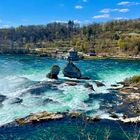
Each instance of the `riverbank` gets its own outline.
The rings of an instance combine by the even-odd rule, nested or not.
[[[36,140],[41,139],[54,140],[58,139],[59,140],[63,139],[68,140],[72,140],[70,139],[77,140],[77,139],[86,140],[99,139],[103,140],[107,138],[111,140],[127,140],[129,136],[130,138],[134,138],[138,137],[139,133],[137,132],[140,128],[140,124],[135,125],[129,124],[125,124],[121,122],[116,122],[109,120],[102,120],[98,122],[88,122],[88,123],[79,118],[80,119],[72,118],[67,118],[67,119],[48,121],[41,123],[28,124],[23,126],[18,126],[8,125],[4,127],[0,127],[0,138],[2,138],[2,140],[14,139],[15,140],[19,139]]]
[[[120,56],[90,56],[84,55],[84,59],[87,60],[92,60],[105,59],[111,59],[124,60],[140,60],[140,55],[139,57],[127,56],[122,56],[124,57]]]
[[[65,57],[69,54],[68,53],[67,51],[62,52],[64,51],[56,52],[58,51],[43,52],[35,51],[34,49],[34,51],[26,53],[22,52],[23,53],[0,53],[0,55],[17,55],[28,56],[32,56],[45,57],[52,58],[61,59],[65,59],[68,57]],[[118,56],[120,55],[116,56],[108,55],[103,56],[105,55],[100,55],[100,54],[95,56],[91,56],[82,52],[78,53],[80,54],[80,59],[87,60],[92,60],[109,59],[124,60],[140,60],[140,56],[134,56],[122,55]]]
[[[124,82],[120,82],[115,85],[110,85],[113,87],[107,90],[109,90],[110,91],[108,96],[112,96],[112,97],[105,99],[104,103],[106,112],[103,113],[103,114],[90,116],[82,112],[74,112],[70,111],[64,112],[51,112],[43,111],[45,112],[32,113],[28,116],[22,118],[18,118],[12,123],[11,124],[19,125],[23,125],[42,122],[47,121],[62,120],[67,118],[71,118],[82,119],[88,122],[97,122],[105,119],[110,120],[116,121],[120,121],[124,123],[140,123],[140,90],[139,86],[140,82],[140,76],[135,76],[135,77],[128,79],[127,78]],[[93,85],[89,83],[91,83],[91,80],[67,80],[61,81],[62,80],[58,80],[54,81],[46,81],[37,83],[36,86],[34,84],[34,88],[23,92],[21,94],[23,97],[25,93],[32,92],[32,93],[37,92],[43,91],[49,87],[57,88],[57,86],[62,86],[62,85],[74,87],[79,85],[83,85],[85,88],[89,89],[91,93],[89,96],[90,98],[85,102],[90,102],[91,98],[95,98],[96,96],[93,92],[95,91]],[[92,81],[93,82],[98,86],[96,87],[103,87],[106,86],[102,83],[98,81]],[[45,104],[50,102],[51,103],[55,102],[53,103],[57,104],[57,101],[53,101],[52,99],[47,99],[43,101]],[[108,104],[112,104],[111,106]],[[106,95],[101,95],[104,96]]]

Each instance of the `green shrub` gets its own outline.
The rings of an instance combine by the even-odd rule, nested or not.
[[[126,83],[131,83],[134,84],[132,83],[136,84],[140,83],[140,76],[134,76],[130,78],[125,80]]]

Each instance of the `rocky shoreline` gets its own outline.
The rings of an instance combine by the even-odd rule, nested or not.
[[[21,125],[45,121],[62,120],[60,119],[71,118],[81,118],[87,121],[91,121],[96,122],[104,119],[108,119],[116,121],[120,121],[124,123],[140,123],[140,77],[136,77],[128,79],[124,80],[126,81],[121,82],[111,85],[111,88],[109,89],[107,94],[97,93],[96,95],[96,89],[93,87],[95,86],[98,88],[107,86],[101,81],[94,81],[87,77],[84,77],[81,72],[79,68],[77,68],[75,64],[72,62],[68,62],[63,71],[64,76],[70,78],[74,78],[75,80],[71,79],[67,80],[59,80],[58,76],[61,68],[59,66],[55,65],[51,68],[51,70],[47,75],[48,78],[53,79],[53,81],[48,81],[38,82],[34,84],[35,85],[29,87],[23,92],[22,92],[20,97],[24,96],[26,94],[37,95],[41,94],[45,92],[49,89],[58,90],[58,86],[71,86],[73,87],[78,85],[82,86],[90,91],[88,95],[89,97],[90,98],[83,102],[89,102],[94,100],[94,99],[102,97],[103,101],[100,107],[101,111],[103,109],[107,115],[108,116],[96,115],[96,114],[93,116],[88,114],[87,112],[77,111],[74,112],[69,110],[64,113],[58,112],[47,112],[49,111],[40,112],[21,118],[17,118],[14,122],[14,124]],[[19,98],[17,98],[12,101],[12,104],[21,104],[23,100]],[[3,101],[7,99],[7,97],[2,95],[0,95],[0,103],[1,105]],[[43,101],[43,103],[56,102],[51,99],[48,98]]]
[[[121,85],[120,84],[123,86],[121,87],[120,87],[117,85],[112,85],[112,89],[108,89],[111,91],[117,91],[117,95],[122,101],[122,103],[120,104],[116,104],[112,107],[108,109],[109,117],[104,118],[104,117],[97,115],[92,117],[80,112],[70,112],[70,111],[62,113],[60,112],[47,112],[47,111],[35,113],[36,114],[30,114],[29,116],[21,118],[18,118],[13,122],[9,124],[16,125],[23,125],[35,123],[51,121],[58,120],[62,120],[68,118],[73,119],[73,118],[77,119],[79,118],[85,120],[83,121],[92,122],[97,122],[105,119],[108,120],[116,121],[120,121],[127,124],[128,123],[140,123],[140,95],[139,90],[140,92],[140,87],[138,83],[132,84],[129,83],[125,81],[117,84]],[[94,91],[94,90],[93,86],[86,81],[83,82],[78,80],[69,80],[61,82],[57,81],[56,81],[49,83],[53,85],[54,84],[58,85],[64,83],[67,85],[74,86],[75,86],[78,84],[84,84],[85,87],[90,89],[90,90]],[[105,86],[104,84],[98,81],[92,81],[98,86]],[[48,82],[43,84],[48,84]],[[121,116],[118,114],[122,114]]]
[[[52,113],[48,112],[44,111],[46,112],[41,112],[34,114],[32,114],[28,116],[25,118],[16,119],[15,122],[19,125],[23,125],[31,123],[46,121],[48,121],[59,120],[67,118],[73,118],[78,119],[76,118],[81,118],[86,121],[99,122],[97,121],[103,120],[98,116],[94,117],[90,117],[82,114],[82,113],[77,112],[73,112],[59,113]],[[109,120],[120,121],[124,123],[140,123],[140,115],[139,117],[127,118],[117,118],[111,119]]]
[[[113,118],[118,119],[124,122],[139,122],[140,120],[140,83],[140,77],[133,77],[135,78],[126,79],[125,81],[118,83],[115,85],[111,85],[112,87],[112,89],[109,89],[111,93],[112,92],[117,91],[117,92],[116,96],[119,98],[120,102],[119,105],[117,102],[112,104],[114,104],[114,105],[110,107],[108,111],[111,115],[109,117]],[[72,62],[69,62],[64,69],[63,73],[65,77],[73,78],[82,79],[83,76],[82,75],[80,69],[75,66]],[[105,86],[105,84],[99,81],[93,81],[95,82],[97,87],[101,87]],[[86,83],[84,86],[94,91],[95,91],[92,84]],[[59,73],[60,69],[58,65],[59,70],[57,70],[56,75],[56,78]],[[78,84],[74,83],[74,85],[71,81],[70,85],[74,86]],[[56,69],[53,69],[52,67],[51,74],[52,72],[52,71],[56,71]],[[122,114],[122,117],[121,117],[116,114]],[[137,117],[136,118],[136,119],[133,118]],[[87,79],[88,80],[91,78]],[[85,79],[84,77],[83,79]],[[121,88],[120,86],[121,84]]]
[[[59,120],[72,119],[78,119],[88,122],[86,123],[90,122],[94,122],[95,123],[100,121],[103,120],[119,121],[126,124],[129,123],[129,124],[132,123],[136,124],[140,123],[140,117],[126,118],[121,118],[121,117],[119,118],[112,116],[114,118],[110,119],[103,119],[98,116],[94,117],[90,117],[78,112],[69,112],[59,113],[61,112],[55,113],[44,111],[45,112],[34,113],[36,114],[31,114],[28,116],[24,118],[19,118],[17,119],[13,122],[6,125],[4,126],[21,126],[29,124],[39,123],[43,122],[47,122]]]
[[[126,60],[140,60],[140,56],[134,57],[136,56],[88,56],[88,57],[84,55],[82,59],[85,60],[94,60],[98,59],[96,60],[101,59],[111,59]],[[62,56],[56,54],[48,53],[0,53],[0,55],[17,55],[30,56],[45,57],[51,58],[62,59],[66,59],[64,58],[66,57]],[[66,52],[65,56],[67,54]]]
[[[140,122],[140,76],[136,76],[132,77],[123,81],[124,82],[121,82],[117,83],[122,85],[122,87],[117,87],[117,86],[111,89],[111,90],[115,90],[119,93],[118,96],[122,101],[122,103],[117,106],[115,111],[118,113],[122,113],[123,114],[123,118],[122,116],[121,121],[126,122],[132,122],[136,123]]]

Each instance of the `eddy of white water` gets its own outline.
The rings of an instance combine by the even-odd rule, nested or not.
[[[52,65],[57,64],[63,69],[67,62],[63,60],[59,60],[46,58],[42,58],[33,56],[13,56],[1,55],[0,58],[0,125],[2,125],[13,121],[17,118],[24,117],[31,113],[35,113],[43,111],[56,112],[75,111],[86,112],[90,112],[90,114],[95,115],[99,114],[103,115],[105,111],[99,109],[102,104],[102,99],[94,99],[88,103],[91,94],[100,94],[100,93],[104,94],[109,92],[107,89],[111,87],[111,84],[114,84],[134,75],[139,74],[140,70],[140,61],[124,60],[87,60],[79,61],[75,63],[81,70],[83,75],[91,77],[89,83],[93,85],[95,91],[91,91],[82,84],[78,84],[77,86],[69,86],[64,83],[57,85],[57,89],[49,88],[44,91],[36,90],[35,94],[31,94],[31,90],[36,89],[36,84],[42,81],[51,81],[45,77],[48,72],[49,72]],[[106,87],[97,87],[93,80],[98,80],[104,83]],[[63,81],[68,78],[63,77],[62,70],[58,78]],[[3,95],[6,98],[2,99]]]

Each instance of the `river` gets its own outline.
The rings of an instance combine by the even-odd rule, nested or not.
[[[140,60],[120,60],[112,59],[90,60],[81,60],[75,63],[81,70],[83,75],[91,78],[92,79],[88,82],[94,86],[95,91],[92,91],[86,88],[82,85],[72,86],[67,86],[63,84],[57,86],[57,89],[51,87],[42,91],[38,90],[31,93],[31,89],[35,89],[36,84],[40,82],[47,81],[51,81],[46,78],[46,74],[50,71],[51,66],[55,64],[59,65],[61,68],[61,72],[59,76],[59,80],[65,80],[69,78],[63,77],[62,71],[67,62],[66,60],[52,59],[44,57],[30,56],[26,56],[14,55],[16,56],[8,55],[0,55],[0,95],[7,97],[4,101],[0,102],[0,125],[3,125],[13,121],[17,118],[26,116],[32,113],[35,113],[43,111],[56,112],[75,111],[79,111],[91,116],[101,115],[100,116],[105,119],[109,118],[108,114],[106,113],[106,109],[103,105],[111,105],[107,102],[106,104],[105,100],[112,100],[113,97],[108,99],[111,95],[108,90],[111,86],[111,85],[121,81],[132,76],[140,73]],[[98,80],[104,83],[106,87],[97,87],[91,80]],[[92,94],[95,95],[94,98],[90,98]]]

